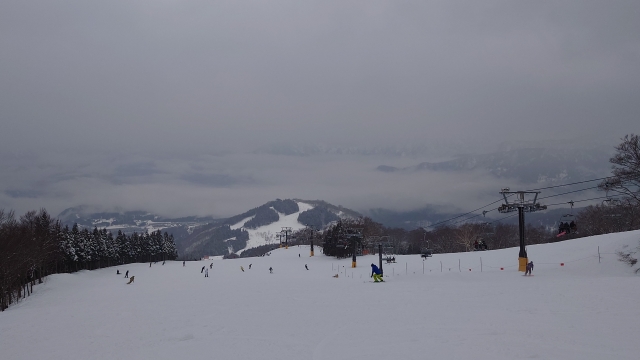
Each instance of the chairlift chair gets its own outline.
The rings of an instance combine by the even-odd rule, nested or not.
[[[565,234],[576,233],[577,231],[577,225],[575,220],[575,216],[572,214],[565,214],[560,217],[560,219],[558,223],[558,234]]]

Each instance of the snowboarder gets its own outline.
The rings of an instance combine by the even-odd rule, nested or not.
[[[125,278],[128,278],[129,271],[127,270],[125,274]]]
[[[208,270],[210,269],[205,269],[205,277],[208,277],[208,273],[209,271]]]
[[[131,276],[131,277],[128,283],[126,284],[130,284],[134,282],[134,280],[135,276]]]
[[[306,271],[307,270],[309,270],[307,264],[305,264]]]
[[[203,266],[201,270],[201,273],[203,273],[205,269],[205,266]]]
[[[210,264],[210,269],[212,269],[213,263]]]
[[[273,269],[271,266],[269,269],[270,273],[273,273]]]
[[[532,261],[530,261],[526,266],[526,270],[525,275],[531,275],[531,273],[534,267],[534,265]]]
[[[374,282],[384,282],[384,280],[382,278],[380,269],[374,264],[372,262],[371,266],[372,270],[371,278],[372,277],[374,278]]]
[[[248,268],[251,269],[252,264],[250,264]]]
[[[244,272],[245,271],[242,265],[241,268],[242,272]]]

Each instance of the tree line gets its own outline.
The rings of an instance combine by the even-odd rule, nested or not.
[[[351,257],[354,250],[353,240],[355,241],[357,254],[370,253],[377,253],[378,244],[383,244],[383,252],[391,254],[419,254],[424,249],[430,248],[434,253],[451,253],[472,251],[476,250],[474,244],[484,242],[489,250],[508,248],[519,246],[519,229],[517,224],[493,223],[466,223],[459,225],[440,226],[429,230],[420,228],[409,231],[401,228],[388,228],[366,217],[357,219],[342,219],[323,232],[316,235],[316,244],[323,245],[323,254],[340,258]],[[578,238],[640,229],[640,206],[630,201],[622,201],[615,204],[601,204],[586,207],[577,213],[575,219],[579,231],[557,237],[559,229],[530,224],[525,224],[525,243],[529,245],[549,243]],[[363,235],[362,239],[350,235],[348,229],[359,229]],[[299,236],[303,244],[308,237]]]
[[[17,218],[12,211],[6,212],[0,209],[0,310],[4,310],[11,304],[31,294],[34,284],[43,282],[44,277],[51,274],[73,272],[85,269],[93,269],[129,263],[177,259],[177,253],[173,235],[156,231],[149,233],[127,235],[119,231],[115,237],[108,230],[95,228],[90,231],[75,224],[70,228],[50,216],[44,208],[38,212],[31,211]]]

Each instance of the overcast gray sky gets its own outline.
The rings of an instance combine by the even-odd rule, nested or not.
[[[497,149],[500,143],[599,139],[614,146],[624,134],[640,131],[640,1],[242,1],[116,0],[100,1],[2,0],[0,12],[0,207],[23,211],[45,207],[55,213],[73,205],[118,206],[181,215],[197,214],[230,215],[278,197],[317,198],[361,210],[367,207],[415,208],[428,202],[447,203],[446,193],[459,194],[461,185],[470,194],[497,186],[479,173],[452,185],[442,174],[430,174],[429,182],[443,186],[436,195],[415,196],[415,192],[425,192],[424,179],[377,177],[375,166],[392,161],[383,157],[333,156],[294,157],[252,153],[279,144],[337,147],[411,146],[424,143],[455,153],[457,149]],[[410,165],[406,159],[396,159],[392,165]],[[444,151],[424,155],[442,156]],[[337,168],[339,175],[326,175]]]

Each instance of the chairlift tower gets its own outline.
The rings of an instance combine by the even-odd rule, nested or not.
[[[383,268],[383,261],[382,257],[383,253],[383,244],[388,243],[389,241],[389,236],[384,235],[386,236],[369,236],[367,237],[367,241],[369,241],[374,247],[376,243],[377,244],[378,252],[379,270],[380,268],[381,275],[384,275]]]
[[[288,249],[288,241],[293,231],[291,227],[282,227],[280,238],[284,237],[285,241],[285,249]]]
[[[284,239],[285,235],[282,233],[280,232],[275,234],[276,238],[278,238],[279,242],[279,247],[282,248],[283,241],[282,240]]]
[[[505,203],[498,208],[499,213],[508,213],[518,211],[519,221],[519,236],[520,240],[519,263],[519,271],[523,272],[526,271],[526,264],[528,263],[528,259],[525,244],[525,212],[533,212],[547,209],[547,205],[540,205],[537,201],[537,197],[540,192],[528,191],[512,191],[508,188],[503,188],[499,193],[503,195]],[[512,195],[516,195],[516,199],[510,202],[509,199]]]
[[[352,263],[352,268],[355,268],[356,266],[357,242],[362,242],[364,238],[363,235],[363,228],[346,228],[344,234],[344,236],[347,241],[351,241],[353,246]]]
[[[307,226],[306,224],[307,229],[306,231],[308,235],[308,239],[310,242],[310,257],[313,257],[314,255],[314,246],[313,242],[315,231],[315,226],[307,224]]]

